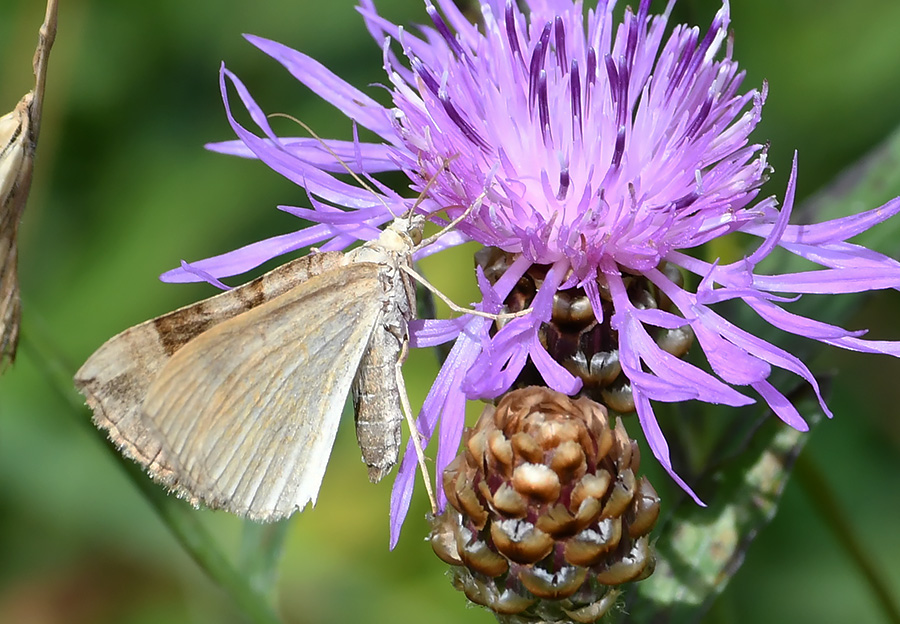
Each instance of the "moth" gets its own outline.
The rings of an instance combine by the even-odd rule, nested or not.
[[[122,453],[143,465],[151,477],[195,505],[201,504],[258,520],[276,520],[315,503],[347,396],[352,386],[359,443],[372,480],[377,481],[396,463],[400,444],[400,425],[406,395],[399,369],[407,354],[408,323],[416,311],[415,288],[410,276],[411,254],[422,236],[424,216],[397,218],[377,238],[352,251],[314,253],[285,264],[244,285],[129,328],[104,343],[77,372],[74,382],[92,410],[94,423],[106,432]]]
[[[13,111],[0,117],[0,371],[5,363],[14,361],[18,342],[21,308],[17,271],[18,253],[18,229],[29,193],[32,179],[33,163],[39,133],[49,54],[56,34],[57,0],[49,0],[44,22],[39,32],[39,40],[33,61],[35,88],[21,99]]]

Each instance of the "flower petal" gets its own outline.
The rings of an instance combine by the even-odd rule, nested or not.
[[[391,120],[391,113],[377,102],[337,76],[318,62],[306,55],[274,41],[248,34],[244,37],[251,43],[283,65],[296,79],[308,87],[323,99],[336,107],[348,117],[379,136],[390,143],[396,140]]]

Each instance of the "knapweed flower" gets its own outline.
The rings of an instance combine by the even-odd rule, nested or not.
[[[218,151],[258,159],[307,190],[313,208],[281,208],[316,224],[166,273],[165,281],[210,280],[241,273],[275,256],[315,243],[322,249],[342,249],[354,241],[377,237],[378,227],[412,205],[370,177],[392,169],[406,174],[416,192],[428,186],[427,199],[416,208],[437,223],[472,210],[453,232],[420,253],[429,254],[470,239],[500,249],[516,258],[493,284],[479,275],[484,310],[496,311],[522,275],[535,264],[549,267],[528,313],[491,334],[489,319],[420,320],[410,327],[412,346],[423,347],[456,340],[424,404],[418,421],[423,434],[430,437],[439,422],[438,475],[458,452],[466,399],[495,398],[507,391],[529,359],[551,389],[572,395],[582,382],[549,356],[537,335],[550,315],[555,292],[582,287],[599,316],[603,299],[612,302],[610,324],[617,333],[620,367],[629,380],[638,418],[655,457],[686,491],[693,494],[674,469],[651,403],[696,400],[739,407],[761,397],[783,421],[800,430],[808,427],[791,402],[768,381],[774,366],[799,375],[819,394],[816,378],[798,357],[724,319],[713,309],[718,302],[739,299],[779,330],[855,351],[900,354],[899,343],[862,340],[863,331],[850,331],[791,313],[788,304],[799,295],[849,293],[900,287],[900,262],[846,241],[900,211],[900,198],[864,213],[811,225],[789,225],[796,182],[796,158],[782,206],[772,197],[756,199],[769,170],[765,147],[747,139],[759,120],[767,89],[740,91],[742,78],[728,40],[729,8],[726,0],[707,31],[680,25],[664,36],[673,0],[656,16],[647,0],[615,21],[612,0],[589,10],[573,0],[526,0],[527,13],[514,0],[483,0],[480,27],[468,22],[451,0],[424,0],[431,24],[411,32],[379,17],[371,0],[362,0],[359,10],[382,52],[392,101],[387,107],[346,83],[308,56],[275,42],[250,36],[252,43],[284,65],[293,76],[381,140],[341,142],[275,136],[263,112],[237,77],[223,67],[220,84],[228,116],[239,141],[211,146]],[[650,338],[651,330],[689,326],[708,363],[707,371],[669,354]],[[743,259],[727,264],[702,260],[689,250],[738,231],[758,238],[758,247]],[[396,540],[411,497],[415,461],[408,451],[395,480],[391,522],[392,544]],[[802,273],[758,274],[756,266],[778,247],[819,266]],[[646,309],[630,300],[625,281],[639,275],[672,301],[672,309]],[[261,132],[255,135],[232,117],[229,82]],[[695,290],[682,286],[660,268],[665,262],[697,277]],[[370,179],[377,192],[337,179],[347,167]]]

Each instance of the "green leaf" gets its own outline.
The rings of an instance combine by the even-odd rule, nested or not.
[[[742,562],[745,552],[761,529],[772,520],[792,467],[808,436],[789,427],[767,413],[741,453],[714,468],[701,484],[700,490],[714,492],[707,508],[701,508],[685,497],[658,529],[656,572],[640,584],[630,597],[631,603],[626,610],[631,616],[628,621],[679,624],[698,621],[727,584]],[[812,397],[799,401],[802,412],[808,414],[811,427],[819,422],[823,415]]]

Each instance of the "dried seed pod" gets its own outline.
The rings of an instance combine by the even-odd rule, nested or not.
[[[554,359],[583,380],[582,394],[604,404],[609,409],[618,413],[629,413],[635,411],[630,385],[621,368],[618,351],[618,333],[610,325],[613,309],[605,284],[598,282],[602,305],[602,323],[597,321],[594,311],[583,289],[575,288],[558,291],[554,296],[551,320],[541,326],[539,337],[543,345]],[[505,309],[511,313],[528,308],[542,284],[549,266],[532,265],[505,300]],[[627,281],[629,297],[636,306],[643,309],[660,309],[671,312],[676,312],[670,300],[654,285],[644,277],[634,276]],[[679,358],[687,353],[693,341],[693,333],[688,325],[673,329],[648,327],[654,340],[665,351]],[[475,253],[476,262],[484,271],[486,277],[493,283],[500,278],[515,258],[513,254],[489,247]],[[545,385],[536,368],[529,362],[518,378],[515,386]],[[674,283],[681,285],[683,278],[678,267],[664,262],[659,269]]]
[[[0,117],[0,373],[6,364],[14,361],[18,343],[21,308],[18,278],[18,229],[28,197],[32,180],[33,162],[39,134],[49,53],[55,38],[57,18],[57,0],[48,0],[44,23],[40,27],[38,44],[33,60],[35,79],[35,88],[24,96],[13,111]]]
[[[454,583],[472,601],[487,607],[504,623],[547,622],[596,622],[615,603],[617,585],[647,577],[655,567],[648,536],[659,514],[659,499],[646,478],[636,476],[640,459],[635,442],[629,438],[619,418],[611,428],[606,408],[585,397],[573,399],[544,387],[530,387],[506,393],[495,407],[488,405],[475,427],[467,432],[463,451],[446,470],[442,478],[450,506],[433,523],[431,543],[438,556],[453,567]]]

